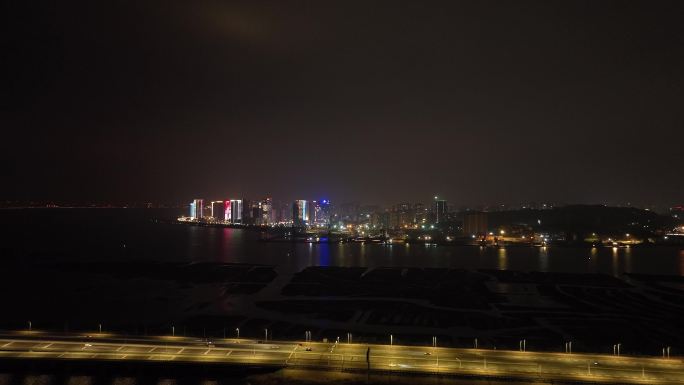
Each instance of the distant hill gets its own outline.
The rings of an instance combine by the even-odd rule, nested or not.
[[[672,217],[660,215],[654,212],[630,207],[611,207],[600,205],[570,205],[544,210],[526,209],[488,213],[488,217],[490,228],[495,227],[515,225],[526,225],[542,231],[561,232],[575,235],[580,239],[593,232],[604,234],[622,234],[628,233],[638,236],[648,237],[655,234],[659,231],[668,229],[675,225]]]

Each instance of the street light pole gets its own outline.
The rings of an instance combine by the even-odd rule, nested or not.
[[[172,326],[172,336],[175,336],[175,326]]]
[[[393,346],[393,336],[394,335],[390,334],[390,346]]]

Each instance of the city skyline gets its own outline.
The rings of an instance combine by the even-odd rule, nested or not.
[[[498,201],[492,202],[480,202],[476,203],[454,202],[448,199],[448,206],[451,210],[460,211],[472,210],[477,211],[501,211],[523,209],[543,209],[567,206],[595,206],[618,207],[630,207],[664,213],[674,210],[681,210],[684,205],[676,202],[671,204],[659,203],[640,204],[635,202],[624,202],[614,201],[592,202],[552,201],[547,200],[535,201],[505,202]],[[154,201],[148,200],[110,201],[98,199],[75,200],[63,199],[65,200],[48,199],[44,200],[0,200],[0,208],[60,208],[78,207],[125,208],[187,208],[191,202],[186,199],[180,199],[176,201]],[[328,201],[346,205],[357,205],[361,207],[376,207],[388,209],[404,204],[422,204],[433,202],[426,198],[414,200],[403,199],[381,203],[370,201],[356,200]],[[297,199],[272,198],[267,194],[245,197],[238,200],[258,201],[262,199],[272,199],[275,204],[290,203]],[[216,195],[212,198],[199,198],[211,203],[217,201],[223,202],[232,198],[221,198]],[[321,200],[320,199],[305,199],[311,201]]]

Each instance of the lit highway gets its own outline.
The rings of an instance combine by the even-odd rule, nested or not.
[[[465,349],[335,343],[296,343],[284,341],[261,342],[247,339],[214,339],[210,341],[181,337],[147,337],[125,338],[108,334],[76,335],[68,336],[26,332],[22,333],[0,335],[0,359],[43,359],[66,360],[135,361],[145,362],[158,361],[187,363],[311,368],[336,370],[365,371],[369,366],[372,371],[474,376],[487,376],[616,383],[684,384],[684,362],[677,358],[668,359],[586,354],[543,353],[476,349]],[[369,365],[366,361],[366,353],[370,347]]]

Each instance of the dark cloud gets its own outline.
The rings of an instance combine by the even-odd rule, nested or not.
[[[399,200],[424,200],[436,192],[457,203],[540,200],[669,203],[681,201],[684,179],[681,175],[683,130],[684,38],[681,2],[560,2],[548,1],[386,2],[222,1],[106,2],[12,2],[7,6],[8,30],[5,47],[11,70],[6,72],[7,103],[3,106],[2,199],[180,200],[199,195],[207,197],[271,195],[285,199],[325,195],[339,201],[360,200],[387,203]]]

